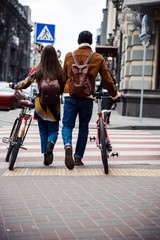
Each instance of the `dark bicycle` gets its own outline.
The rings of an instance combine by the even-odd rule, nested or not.
[[[23,143],[27,134],[29,128],[31,124],[32,119],[31,110],[35,107],[34,103],[31,102],[27,100],[21,100],[20,102],[22,106],[22,109],[18,116],[15,120],[10,134],[9,138],[5,137],[3,137],[2,141],[5,143],[9,143],[9,145],[5,160],[7,162],[9,162],[9,170],[13,170],[14,165],[20,148],[25,149],[26,149],[23,145]]]
[[[104,171],[107,175],[109,170],[108,167],[108,162],[109,156],[117,156],[118,158],[118,154],[117,152],[113,152],[111,155],[112,150],[112,146],[108,135],[107,129],[107,125],[102,115],[101,106],[101,99],[105,98],[105,99],[110,97],[107,97],[103,96],[98,92],[97,91],[94,95],[96,98],[98,105],[98,119],[96,123],[97,123],[97,138],[93,137],[90,137],[90,141],[92,141],[96,140],[96,144],[97,146],[101,151],[102,162],[104,167]]]

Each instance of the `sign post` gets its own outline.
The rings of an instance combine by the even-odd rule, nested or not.
[[[140,122],[142,122],[143,105],[143,99],[144,87],[144,83],[145,67],[146,53],[146,49],[149,44],[149,41],[147,33],[147,15],[144,15],[143,20],[142,18],[141,33],[140,38],[142,41],[142,43],[144,47],[143,54],[143,59],[142,74],[142,78],[141,91],[140,106],[140,115],[139,113]]]

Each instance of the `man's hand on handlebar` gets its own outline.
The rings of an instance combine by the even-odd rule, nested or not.
[[[118,92],[118,97],[121,98],[123,97],[123,94],[120,92]]]
[[[100,98],[102,97],[102,91],[98,91],[100,92],[95,92],[93,95],[93,97]],[[119,91],[115,99],[110,96],[106,97],[109,98],[111,98],[115,100],[119,98],[121,98],[125,96],[120,92]]]

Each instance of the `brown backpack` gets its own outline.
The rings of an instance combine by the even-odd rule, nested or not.
[[[61,88],[59,83],[58,80],[51,80],[47,79],[49,80],[43,80],[40,88],[40,102],[43,104],[53,104],[59,101],[59,96],[62,92],[61,93]]]
[[[74,55],[74,53],[72,53],[72,57],[73,57],[75,63],[73,65],[72,63],[71,70],[72,77],[71,80],[69,82],[69,92],[70,96],[75,97],[86,97],[92,94],[93,94],[92,89],[91,82],[89,78],[89,67],[88,63],[93,55],[94,53],[93,51],[88,57],[86,61],[83,65],[80,65],[78,64]]]

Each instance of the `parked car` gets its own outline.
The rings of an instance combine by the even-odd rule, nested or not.
[[[12,89],[9,87],[9,83],[7,82],[0,82],[0,108],[7,109],[14,109],[18,107],[21,107],[20,100],[22,100],[26,99],[21,90],[16,90]]]

